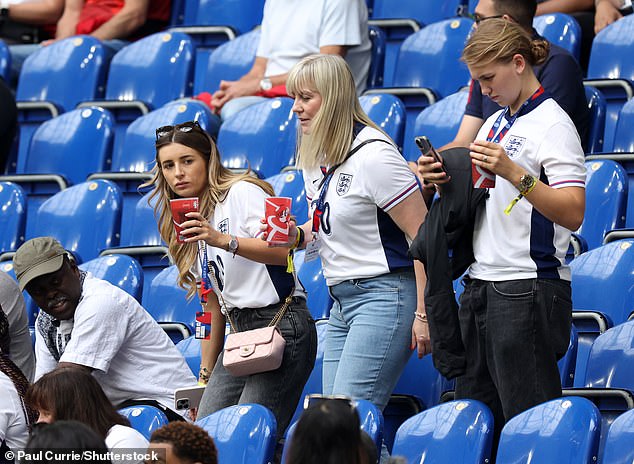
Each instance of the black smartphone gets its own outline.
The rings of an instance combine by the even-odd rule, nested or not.
[[[444,163],[429,140],[426,136],[420,136],[415,138],[415,142],[423,155],[430,156],[430,155],[434,158],[436,162],[440,162],[442,164],[442,168],[438,168],[433,171],[439,173],[446,172],[444,165]]]

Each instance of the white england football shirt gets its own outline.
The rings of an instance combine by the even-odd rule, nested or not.
[[[389,210],[419,189],[414,176],[401,155],[385,135],[372,127],[364,127],[353,141],[352,148],[369,139],[380,138],[391,143],[373,142],[363,147],[335,170],[325,197],[325,207],[319,231],[321,243],[320,253],[324,275],[329,286],[351,279],[375,277],[398,269],[412,268],[413,264],[407,255],[409,245],[405,235],[387,214]],[[303,171],[311,218],[319,193],[319,185],[323,177],[322,170],[318,167]]]

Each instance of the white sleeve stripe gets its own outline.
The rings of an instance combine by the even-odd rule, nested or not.
[[[583,180],[577,180],[567,179],[561,181],[550,184],[550,187],[557,188],[559,188],[567,186],[572,186],[585,187],[585,181]]]

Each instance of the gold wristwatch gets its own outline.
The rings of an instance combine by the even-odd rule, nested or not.
[[[531,192],[534,188],[537,182],[537,178],[529,174],[525,174],[521,176],[519,184],[518,189],[521,195],[524,196]]]

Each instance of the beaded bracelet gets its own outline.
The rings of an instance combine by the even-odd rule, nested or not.
[[[428,321],[426,313],[416,312],[415,313],[415,318],[420,321],[426,323],[428,323]]]

